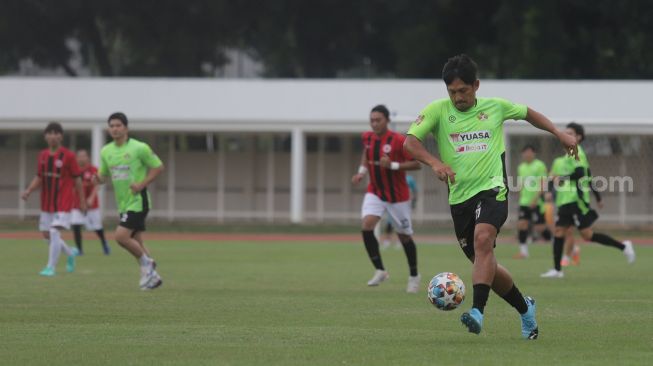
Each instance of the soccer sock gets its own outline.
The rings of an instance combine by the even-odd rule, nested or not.
[[[502,298],[517,310],[521,314],[527,313],[528,307],[523,296],[517,287],[513,284],[512,288],[504,295],[503,294]]]
[[[547,241],[550,241],[552,237],[552,235],[551,231],[547,228],[545,228],[542,232],[542,238]]]
[[[553,248],[553,250],[554,268],[559,271],[561,270],[561,262],[564,246],[564,237],[554,237]]]
[[[623,251],[625,247],[625,245],[621,243],[609,236],[601,233],[594,233],[591,239],[591,241],[599,243],[603,245],[615,247]]]
[[[406,242],[402,242],[403,247],[406,255],[409,267],[410,275],[414,277],[418,275],[417,264],[417,253],[416,246],[412,238]]]
[[[77,247],[81,254],[83,252],[82,245],[82,240],[81,225],[72,225],[72,229],[74,236],[74,240]]]
[[[102,245],[105,250],[105,252],[108,247],[108,246],[107,242],[105,238],[104,231],[103,229],[100,229],[95,231],[98,237],[101,241]]]
[[[519,230],[518,233],[518,239],[520,244],[526,244],[528,236],[528,231],[526,230]]]
[[[145,254],[143,254],[139,259],[139,263],[142,267],[146,266],[150,264],[152,260],[150,257]]]
[[[72,256],[73,254],[72,250],[71,249],[61,237],[60,235],[59,237],[61,248],[61,250],[68,256]]]
[[[367,231],[363,230],[362,233],[363,238],[365,247],[369,257],[372,263],[376,269],[380,270],[384,270],[384,268],[379,250],[379,244],[372,230]]]
[[[50,236],[49,245],[49,257],[47,267],[55,268],[58,262],[59,257],[61,250],[61,246],[60,233],[56,228],[51,228],[49,231]]]
[[[489,295],[490,290],[490,286],[486,284],[473,284],[473,303],[472,307],[478,309],[482,313],[484,312],[484,308],[486,305]]]
[[[519,230],[518,234],[518,238],[520,247],[520,253],[523,255],[527,256],[528,254],[528,243],[527,245],[528,231],[526,230]]]

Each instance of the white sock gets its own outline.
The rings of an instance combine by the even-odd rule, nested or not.
[[[64,240],[60,237],[61,250],[68,256],[72,256],[73,254],[72,249],[66,244]]]
[[[528,245],[526,244],[520,244],[519,247],[521,255],[528,256],[529,252],[528,249]]]
[[[145,254],[143,254],[139,259],[139,261],[140,265],[144,267],[145,266],[150,265],[150,264],[152,261],[152,259]]]
[[[562,260],[565,261],[570,261],[570,257],[567,255],[563,255],[563,256]]]
[[[50,236],[49,245],[49,252],[48,267],[55,268],[58,262],[59,257],[61,250],[61,244],[62,240],[61,239],[59,230],[55,228],[51,228],[49,232]]]

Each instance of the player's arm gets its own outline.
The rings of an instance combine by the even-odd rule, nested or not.
[[[367,148],[364,148],[361,156],[360,165],[358,171],[352,178],[352,184],[355,185],[359,184],[366,175],[368,172],[367,164],[368,166],[367,157]]]
[[[596,188],[594,182],[592,178],[591,170],[588,168],[588,175],[590,179],[589,185],[591,190],[594,195],[597,202],[597,206],[601,209],[602,209],[604,205],[603,204],[601,195],[597,189]]]
[[[415,160],[411,160],[403,162],[399,162],[393,161],[386,155],[381,158],[379,163],[381,167],[392,170],[403,170],[408,171],[413,170],[417,170],[421,169],[420,163]]]
[[[82,181],[81,176],[77,176],[76,178],[75,176],[75,190],[78,195],[79,201],[79,208],[82,213],[86,214],[87,208],[87,204],[85,199],[83,185]]]
[[[529,107],[525,118],[530,124],[539,129],[544,130],[552,134],[558,138],[566,149],[570,155],[573,155],[578,161],[578,153],[577,144],[575,138],[568,134],[556,128],[552,122],[545,116]]]
[[[93,175],[93,180],[92,178],[93,183],[96,187],[99,185],[105,184],[109,175],[109,169],[107,164],[104,158],[105,157],[101,155],[100,160],[100,166],[97,172]]]
[[[455,183],[455,173],[452,169],[426,150],[422,142],[415,136],[409,133],[404,143],[404,148],[414,159],[427,165],[432,169],[439,179],[446,182],[448,179],[452,184]]]
[[[23,192],[20,197],[24,200],[27,200],[31,193],[36,190],[40,188],[42,183],[41,184],[41,179],[39,176],[35,176],[32,180],[28,186]]]
[[[149,167],[147,175],[143,181],[138,183],[134,183],[130,185],[133,194],[135,194],[142,191],[144,189],[152,182],[163,172],[164,168],[163,164],[156,167],[150,168]]]
[[[93,203],[96,198],[97,195],[99,190],[99,184],[97,184],[94,182],[93,181],[93,186],[91,191],[89,195],[86,199],[87,205],[87,207],[90,207]]]

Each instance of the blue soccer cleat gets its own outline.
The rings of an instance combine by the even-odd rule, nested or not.
[[[71,273],[74,272],[76,266],[76,262],[75,257],[81,254],[77,248],[73,248],[71,249],[72,255],[68,256],[67,260],[66,267],[67,272]]]
[[[39,275],[48,277],[52,277],[55,276],[55,272],[54,268],[47,266],[40,272],[39,271]]]
[[[530,297],[525,297],[525,300],[528,306],[527,312],[521,315],[521,320],[522,324],[521,329],[523,339],[533,340],[537,339],[539,334],[538,327],[537,323],[535,318],[536,310],[535,300]]]
[[[461,315],[461,322],[468,328],[469,332],[476,333],[474,334],[479,334],[481,331],[483,320],[483,315],[477,308],[473,308],[468,312],[466,312]]]

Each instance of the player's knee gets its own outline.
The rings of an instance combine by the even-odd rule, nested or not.
[[[397,235],[399,239],[402,244],[407,244],[411,242],[413,240],[411,235],[403,234],[399,234]]]
[[[590,229],[585,229],[580,231],[582,238],[586,241],[591,241],[591,239],[593,235],[593,231]]]
[[[518,223],[518,230],[527,230],[528,228],[528,221],[526,220],[519,220]]]
[[[475,233],[474,238],[474,248],[476,256],[483,256],[488,253],[492,252],[494,241],[494,237],[489,232],[485,231],[480,231]]]
[[[561,227],[556,227],[554,231],[554,236],[559,238],[564,237],[565,237],[566,229],[567,228]]]

